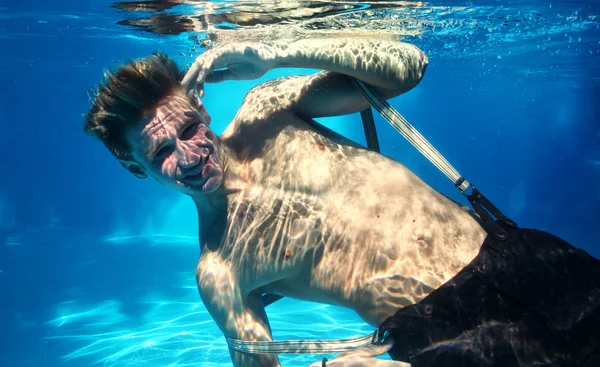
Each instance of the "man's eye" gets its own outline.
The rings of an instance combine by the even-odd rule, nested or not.
[[[173,150],[171,146],[163,146],[156,152],[153,158],[153,162],[160,162],[166,158]]]
[[[193,137],[197,131],[199,126],[199,123],[196,122],[189,125],[185,128],[181,135],[181,139],[183,140],[187,140]]]

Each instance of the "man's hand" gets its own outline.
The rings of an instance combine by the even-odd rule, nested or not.
[[[326,367],[410,367],[410,365],[406,363],[395,361],[383,360],[372,357],[383,354],[389,351],[393,344],[391,340],[382,345],[372,346],[354,349],[344,353],[331,360],[326,362]],[[308,367],[322,367],[322,362],[315,362]]]
[[[188,92],[194,90],[201,98],[204,93],[204,83],[216,83],[228,80],[246,80],[258,78],[262,76],[274,66],[274,56],[272,51],[269,46],[257,43],[244,43],[240,44],[232,44],[220,46],[209,50],[198,56],[193,64],[181,82]]]

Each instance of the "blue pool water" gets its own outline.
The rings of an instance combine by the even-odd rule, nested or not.
[[[150,181],[138,181],[121,168],[102,146],[82,134],[82,114],[87,111],[93,87],[101,80],[103,70],[161,49],[187,66],[201,50],[197,42],[213,37],[215,41],[291,36],[308,37],[335,32],[367,32],[380,35],[401,34],[404,40],[419,45],[429,56],[430,64],[422,84],[391,102],[470,180],[520,225],[550,231],[599,258],[600,246],[600,1],[501,1],[363,2],[257,1],[249,3],[230,1],[161,1],[121,4],[108,1],[7,2],[0,3],[0,154],[2,165],[0,176],[0,366],[231,366],[223,338],[201,303],[195,286],[194,269],[199,254],[196,215],[191,201]],[[352,313],[339,308],[285,299],[267,308],[275,338],[340,338],[363,335],[373,330]],[[439,191],[464,202],[450,183],[379,117],[375,117],[383,153],[403,163]],[[204,102],[212,116],[214,130],[222,132],[250,87],[274,77],[312,71],[277,69],[256,81],[232,82],[208,86]],[[326,125],[364,144],[359,115],[320,120]],[[319,360],[321,356],[283,356],[283,366],[301,366]]]

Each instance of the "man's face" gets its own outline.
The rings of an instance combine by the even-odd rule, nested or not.
[[[223,174],[223,168],[217,147],[218,142],[215,136],[208,126],[210,118],[199,101],[196,106],[190,103],[189,99],[175,92],[159,102],[157,108],[145,114],[144,119],[145,124],[130,129],[127,138],[131,148],[134,161],[120,161],[124,166],[138,177],[150,176],[163,185],[193,196],[203,193],[210,193],[217,189],[222,184]]]

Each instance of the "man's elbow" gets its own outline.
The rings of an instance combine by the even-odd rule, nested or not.
[[[384,95],[388,95],[391,98],[409,91],[418,85],[422,80],[428,65],[428,57],[424,52],[414,45],[407,44],[407,46],[402,54],[399,58],[398,62],[393,74],[388,78],[389,82],[383,89],[385,89]]]
[[[428,65],[428,57],[423,51],[416,46],[408,43],[404,49],[404,53],[399,59],[397,71],[397,76],[401,83],[411,89],[418,85],[424,75]]]
[[[417,50],[417,55],[415,63],[416,63],[415,68],[415,78],[417,81],[417,85],[423,77],[428,66],[429,61],[427,56],[423,51],[415,47]]]

